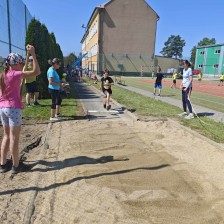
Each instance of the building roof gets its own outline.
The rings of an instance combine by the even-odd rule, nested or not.
[[[224,46],[224,43],[219,43],[221,44],[214,44],[210,45],[198,46],[196,47],[197,49],[202,48],[214,47],[219,46]]]
[[[82,44],[84,40],[88,33],[88,29],[91,22],[94,17],[94,15],[98,15],[96,14],[98,13],[100,9],[104,9],[106,6],[116,0],[110,0],[104,3],[99,6],[96,7],[93,12],[88,22],[86,27],[86,31],[82,38],[81,42]],[[145,0],[144,0],[148,7],[152,9],[152,11],[154,11],[157,17],[157,19],[158,21],[160,17],[158,15],[149,5]]]
[[[99,7],[104,8],[109,4],[113,2],[115,0],[109,0],[109,1],[105,3],[100,5]],[[158,19],[160,18],[156,12],[150,7],[148,3],[144,0],[148,7],[149,7],[153,10],[151,11],[154,11]]]

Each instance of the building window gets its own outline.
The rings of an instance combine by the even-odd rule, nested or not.
[[[213,64],[213,68],[218,68],[220,66],[217,64]]]
[[[202,51],[201,50],[200,55],[204,55],[204,53],[206,52]]]
[[[220,54],[221,50],[217,50],[216,49],[215,54]]]
[[[199,64],[198,67],[198,68],[202,68],[203,66],[203,64]]]

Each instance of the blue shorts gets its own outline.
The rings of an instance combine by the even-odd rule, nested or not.
[[[154,88],[162,89],[162,84],[155,83],[154,86]]]
[[[21,126],[22,122],[22,111],[21,109],[9,108],[0,108],[0,114],[3,127],[4,126],[13,126],[13,127],[17,126]]]

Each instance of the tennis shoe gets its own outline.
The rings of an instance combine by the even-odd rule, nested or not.
[[[55,115],[56,118],[61,117],[63,117],[65,115],[60,113]]]
[[[50,117],[50,121],[59,121],[59,118],[57,117]]]
[[[194,118],[194,114],[192,113],[189,114],[189,115],[184,118],[187,119],[193,119]]]
[[[183,112],[183,113],[177,115],[181,117],[182,116],[187,116],[188,115],[187,112]]]
[[[11,160],[7,160],[6,163],[7,164],[1,165],[0,166],[0,173],[5,173],[5,172],[9,171],[12,165],[12,161]]]

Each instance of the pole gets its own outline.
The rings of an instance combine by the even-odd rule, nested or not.
[[[10,23],[10,15],[9,4],[9,0],[7,0],[7,12],[8,26],[8,32],[9,40],[8,45],[9,43],[9,53],[13,52],[12,51],[11,46],[11,38]]]

